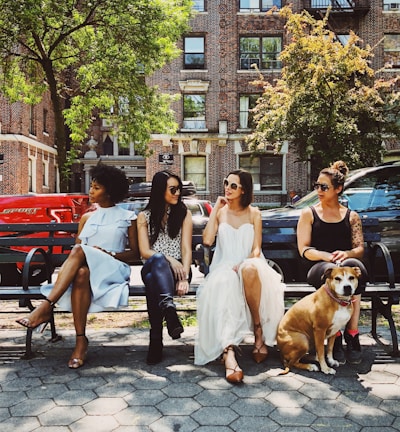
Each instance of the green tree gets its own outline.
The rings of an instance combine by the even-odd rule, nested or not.
[[[296,15],[287,6],[280,11],[281,16],[286,19],[286,27],[290,40],[281,53],[280,59],[283,63],[281,78],[272,83],[266,82],[262,75],[254,84],[263,88],[263,95],[258,101],[254,112],[255,130],[249,137],[250,148],[257,153],[265,147],[266,143],[273,144],[279,148],[285,140],[294,144],[298,152],[300,161],[311,160],[312,170],[318,170],[338,159],[344,159],[351,168],[375,164],[381,161],[383,150],[382,144],[385,138],[399,135],[400,93],[395,91],[396,79],[379,78],[379,71],[375,72],[369,65],[374,50],[369,46],[362,48],[360,39],[352,32],[347,43],[343,45],[337,40],[334,33],[327,29],[328,16],[321,20],[316,20],[305,11]]]
[[[19,100],[31,104],[38,103],[46,90],[50,93],[55,122],[55,142],[58,152],[58,163],[61,170],[61,190],[68,190],[69,168],[87,134],[94,114],[109,118],[115,123],[120,139],[134,140],[139,149],[144,150],[152,132],[171,132],[176,126],[170,104],[172,97],[161,93],[155,88],[146,85],[146,78],[180,53],[175,43],[187,29],[192,9],[192,0],[0,0],[0,91],[12,102]]]

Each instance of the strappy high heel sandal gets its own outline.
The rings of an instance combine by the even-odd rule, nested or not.
[[[252,353],[252,357],[255,362],[259,364],[266,360],[266,359],[268,355],[268,351],[266,352],[261,352],[261,348],[262,349],[265,347],[267,351],[267,346],[263,343],[262,345],[258,347],[254,344],[254,349]],[[258,330],[256,329],[261,329],[261,323],[257,323],[259,324],[254,324],[254,331]]]
[[[50,310],[50,318],[45,320],[33,327],[30,322],[29,316],[27,317],[21,318],[16,320],[16,324],[17,323],[24,327],[32,330],[37,329],[38,332],[43,333],[44,331],[51,319],[51,315],[53,310],[55,306],[55,302],[51,301],[46,296],[43,301],[47,301],[50,305],[51,309]]]
[[[69,362],[68,363],[68,367],[71,369],[77,369],[83,366],[85,363],[87,355],[87,348],[86,350],[83,357],[84,358],[70,358]],[[89,341],[85,334],[77,334],[76,337],[84,337],[86,341],[88,348],[89,342]]]
[[[233,384],[237,384],[242,383],[244,375],[237,362],[233,369],[226,366],[226,357],[228,353],[228,351],[234,351],[234,347],[231,345],[224,349],[222,358],[222,362],[224,363],[226,371],[232,371],[232,373],[228,375],[226,375],[226,379],[229,383]]]

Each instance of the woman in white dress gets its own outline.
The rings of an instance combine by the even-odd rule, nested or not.
[[[139,259],[136,220],[135,213],[115,205],[127,195],[129,184],[124,172],[112,166],[99,164],[91,170],[92,180],[89,195],[90,201],[98,207],[96,211],[87,213],[80,220],[76,243],[60,270],[55,283],[43,287],[42,292],[47,298],[27,316],[16,321],[24,327],[35,328],[43,324],[42,331],[50,319],[52,310],[57,302],[63,309],[72,310],[76,335],[76,345],[67,366],[75,370],[85,364],[88,340],[85,334],[88,312],[95,312],[108,309],[114,309],[128,304],[130,272],[129,263]]]
[[[262,253],[262,227],[261,214],[258,208],[251,206],[253,195],[253,186],[251,174],[243,170],[237,170],[231,172],[224,181],[225,196],[218,197],[203,234],[203,244],[212,245],[218,233],[216,247],[208,275],[199,291],[197,301],[198,333],[195,349],[195,364],[202,365],[216,359],[222,354],[228,382],[235,383],[243,382],[243,372],[236,361],[234,347],[240,344],[246,335],[253,331],[255,340],[252,356],[257,363],[264,361],[268,354],[267,345],[274,346],[278,324],[284,313],[284,304],[283,300],[284,286],[281,280],[281,276],[268,265]]]

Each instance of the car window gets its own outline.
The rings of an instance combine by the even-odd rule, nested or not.
[[[186,201],[185,200],[185,204],[192,214],[192,216],[203,216],[203,213],[201,208],[199,204],[197,203],[193,203]]]
[[[386,209],[391,210],[400,208],[400,167],[395,167],[398,169],[384,169],[371,173],[359,178],[350,185],[343,195],[343,198],[348,201],[348,205],[352,210],[361,211],[370,211],[382,209]]]

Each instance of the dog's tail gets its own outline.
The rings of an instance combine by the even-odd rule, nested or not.
[[[290,369],[287,365],[284,370],[278,374],[279,376],[286,375],[290,372]]]

